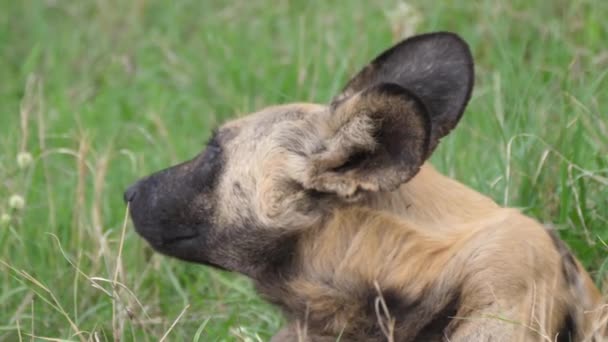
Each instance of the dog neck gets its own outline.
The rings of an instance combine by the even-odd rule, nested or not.
[[[417,175],[394,191],[389,193],[374,193],[367,198],[364,205],[372,209],[390,212],[410,221],[427,227],[442,226],[446,223],[452,224],[467,222],[486,215],[500,208],[493,200],[436,171],[430,164],[426,162]]]
[[[301,321],[313,331],[323,331],[330,334],[344,332],[344,336],[355,340],[378,341],[384,340],[377,322],[376,301],[382,296],[389,311],[399,317],[399,324],[395,328],[401,337],[409,336],[412,341],[417,336],[424,336],[425,327],[439,317],[456,314],[455,305],[460,299],[459,291],[446,291],[446,278],[453,284],[461,283],[462,274],[448,274],[454,269],[446,266],[462,257],[456,254],[464,240],[460,235],[445,236],[406,225],[402,219],[393,214],[363,207],[355,206],[336,210],[326,222],[303,233],[298,242],[291,267],[283,279],[265,277],[257,281],[258,289],[266,298],[283,308],[289,318]]]

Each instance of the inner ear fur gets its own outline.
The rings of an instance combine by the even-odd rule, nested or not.
[[[429,147],[431,124],[428,114],[422,102],[413,94],[399,85],[390,83],[381,83],[373,86],[349,97],[336,106],[328,113],[329,117],[325,120],[324,135],[328,137],[324,142],[324,149],[311,157],[311,167],[308,178],[304,185],[307,188],[322,192],[333,193],[347,200],[354,200],[367,191],[388,191],[393,190],[416,174],[427,156]]]

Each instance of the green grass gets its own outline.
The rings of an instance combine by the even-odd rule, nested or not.
[[[267,105],[297,101],[327,102],[358,68],[405,33],[445,30],[457,31],[470,43],[477,62],[477,83],[473,99],[459,128],[442,144],[433,158],[437,168],[505,204],[517,207],[544,222],[552,222],[600,284],[608,266],[608,202],[608,20],[608,1],[599,0],[565,1],[412,1],[409,13],[396,1],[240,1],[147,1],[0,0],[0,212],[8,221],[0,222],[0,341],[30,340],[33,336],[75,340],[95,339],[157,340],[168,332],[167,341],[265,340],[284,323],[277,311],[259,299],[247,279],[154,255],[128,224],[122,251],[119,255],[125,211],[121,196],[124,187],[139,177],[197,154],[213,127],[231,117],[242,115]],[[19,152],[31,152],[34,163],[20,168],[15,159]],[[23,209],[10,208],[8,199],[16,194],[26,199]]]

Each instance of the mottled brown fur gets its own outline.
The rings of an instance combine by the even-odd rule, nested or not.
[[[425,160],[458,122],[471,95],[473,83],[473,61],[465,42],[451,33],[437,33],[413,37],[384,52],[356,75],[329,105],[297,104],[274,106],[222,125],[203,152],[192,160],[144,178],[125,193],[137,231],[162,253],[190,261],[214,266],[248,275],[265,298],[282,308],[290,322],[272,341],[369,341],[577,341],[602,336],[601,295],[586,272],[555,233],[515,209],[503,208],[487,197],[435,171]]]
[[[300,241],[298,272],[283,283],[278,289],[261,281],[262,293],[285,306],[287,311],[308,315],[295,318],[317,331],[349,331],[349,325],[368,331],[374,330],[374,315],[360,314],[369,311],[363,298],[376,282],[384,289],[403,295],[403,301],[419,298],[416,310],[401,315],[395,329],[396,341],[412,340],[453,298],[455,290],[461,304],[452,321],[443,327],[450,331],[450,341],[487,340],[514,340],[513,335],[522,340],[540,340],[542,336],[557,337],[565,316],[578,311],[574,324],[584,330],[586,323],[593,321],[593,314],[582,312],[595,308],[601,297],[584,271],[578,276],[587,288],[572,294],[568,282],[562,273],[562,263],[568,261],[562,257],[543,226],[513,209],[500,208],[489,199],[439,174],[427,165],[419,174],[393,194],[384,205],[376,197],[371,205],[344,208],[335,212],[330,220],[307,232]],[[343,333],[343,340],[360,340],[362,335]],[[451,201],[451,196],[445,196],[446,189],[460,201]],[[418,191],[423,191],[426,201],[419,201]],[[369,207],[391,208],[389,213]],[[478,208],[473,208],[466,203],[476,203]],[[443,210],[442,206],[449,206],[451,210]],[[380,334],[376,340],[385,340]]]

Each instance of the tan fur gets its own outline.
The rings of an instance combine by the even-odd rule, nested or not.
[[[475,191],[452,179],[444,176],[437,172],[430,164],[426,163],[418,174],[406,184],[402,185],[398,191],[386,193],[371,194],[367,203],[371,207],[390,211],[396,214],[405,216],[410,220],[421,224],[434,226],[438,229],[446,228],[451,230],[452,223],[460,223],[469,222],[493,213],[501,208],[491,199]]]

